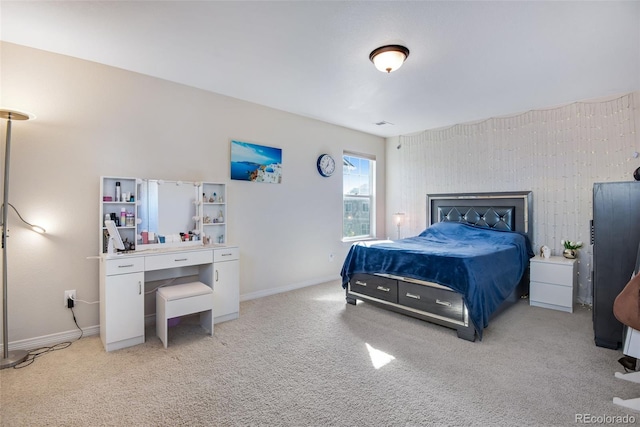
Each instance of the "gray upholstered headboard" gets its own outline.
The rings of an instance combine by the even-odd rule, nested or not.
[[[532,192],[473,193],[427,194],[427,224],[430,225],[438,222],[449,221],[462,222],[482,227],[523,232],[527,234],[531,241],[533,237],[532,226]]]

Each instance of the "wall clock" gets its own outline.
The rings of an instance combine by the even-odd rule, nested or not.
[[[318,157],[317,162],[317,169],[320,174],[324,177],[328,177],[332,175],[335,171],[335,160],[328,154],[323,154]]]

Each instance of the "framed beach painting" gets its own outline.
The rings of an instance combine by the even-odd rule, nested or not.
[[[231,140],[231,162],[230,167],[232,180],[238,180],[269,183],[281,183],[282,177],[282,149],[264,146],[239,141]]]

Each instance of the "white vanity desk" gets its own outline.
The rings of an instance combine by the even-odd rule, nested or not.
[[[100,260],[100,334],[106,352],[144,343],[145,339],[145,283],[153,281],[175,280],[176,284],[183,278],[192,277],[191,281],[197,280],[213,288],[214,300],[214,323],[238,318],[239,314],[239,247],[219,245],[195,246],[157,248],[116,255],[102,254]]]

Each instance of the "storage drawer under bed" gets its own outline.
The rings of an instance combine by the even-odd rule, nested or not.
[[[417,284],[402,281],[398,281],[398,303],[402,305],[458,321],[464,321],[464,308],[462,296],[455,292],[443,289]]]
[[[364,274],[354,274],[350,281],[350,289],[351,291],[394,303],[398,303],[398,289],[397,280],[388,278]]]

